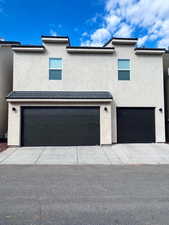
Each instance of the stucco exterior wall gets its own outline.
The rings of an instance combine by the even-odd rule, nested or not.
[[[45,44],[46,49],[45,53],[25,53],[21,52],[14,53],[14,85],[13,89],[17,91],[87,91],[110,91],[113,97],[112,116],[112,141],[117,143],[116,107],[155,107],[156,121],[156,142],[165,142],[165,127],[164,106],[163,73],[163,67],[162,56],[148,55],[135,55],[134,46],[128,46],[124,45],[120,46],[115,46],[115,54],[93,54],[67,53],[65,44]],[[49,80],[49,57],[63,58],[63,80]],[[119,59],[131,59],[131,81],[118,81],[118,68],[117,61]],[[159,108],[162,108],[163,112],[159,112]]]
[[[13,54],[11,48],[12,47],[1,47],[0,45],[0,138],[4,138],[7,133],[7,117],[8,113],[7,106],[6,97],[9,92],[12,91],[13,65]]]

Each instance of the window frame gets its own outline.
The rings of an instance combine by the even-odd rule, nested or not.
[[[118,80],[121,81],[130,81],[131,79],[131,60],[130,59],[126,59],[122,58],[124,59],[118,59]],[[119,61],[128,61],[129,63],[129,68],[127,69],[120,69],[119,66]],[[129,72],[129,79],[119,79],[119,72],[122,71]]]
[[[62,80],[63,76],[63,59],[60,57],[50,57],[49,60],[49,80]],[[57,71],[61,71],[61,79],[50,79],[50,71],[54,71],[52,70]],[[56,68],[52,67],[54,68],[50,67],[50,60],[53,60],[51,59],[56,60],[61,60],[61,68]]]

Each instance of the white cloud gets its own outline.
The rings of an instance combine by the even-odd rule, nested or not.
[[[139,48],[140,47],[144,45],[144,44],[148,39],[148,35],[146,35],[144,36],[140,38],[139,37],[138,43]]]
[[[90,34],[90,38],[85,41],[91,44],[98,44],[98,43],[102,44],[107,37],[108,39],[110,35],[113,36],[130,37],[134,34],[136,34],[140,37],[139,41],[139,45],[143,45],[148,41],[152,41],[156,40],[157,46],[164,47],[169,46],[169,0],[109,0],[105,0],[105,14],[102,23],[98,26],[100,27]]]
[[[50,35],[53,36],[57,36],[57,32],[55,30],[51,29],[50,30]]]
[[[91,35],[90,40],[82,41],[81,45],[92,46],[98,46],[103,45],[104,41],[110,38],[111,36],[111,35],[108,30],[104,28],[99,28],[101,29],[98,29]]]
[[[87,37],[88,35],[88,33],[87,32],[83,32],[82,35],[83,37]]]
[[[122,38],[126,37],[130,37],[132,33],[132,27],[127,24],[123,23],[122,23],[119,28],[119,29],[115,34],[116,37],[124,37]]]
[[[105,15],[106,27],[109,31],[113,32],[118,24],[120,23],[121,19],[121,18],[115,15],[112,15],[110,14],[106,16]]]

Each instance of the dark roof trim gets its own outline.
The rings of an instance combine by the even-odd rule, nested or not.
[[[137,38],[123,38],[113,37],[107,41],[103,46],[104,47],[110,43],[111,41],[116,40],[128,40],[131,41],[129,40],[133,41],[131,40],[136,41],[139,39]]]
[[[41,38],[65,38],[69,39],[69,37],[67,36],[48,36],[42,35]]]
[[[117,40],[136,40],[137,42],[138,38],[121,38],[113,37],[112,40],[114,39]]]
[[[158,51],[166,51],[166,49],[164,48],[135,48],[135,50],[145,50]]]
[[[15,45],[20,45],[22,43],[15,41],[0,41],[0,44],[4,44]]]
[[[68,46],[65,48],[79,49],[114,49],[114,47],[98,47],[92,46],[94,47],[90,46]]]
[[[19,45],[13,45],[13,47],[20,48],[44,48],[44,46],[42,45],[23,45],[17,46]]]
[[[112,96],[110,92],[102,91],[72,91],[68,92],[62,91],[14,91],[8,94],[7,99],[112,99]]]

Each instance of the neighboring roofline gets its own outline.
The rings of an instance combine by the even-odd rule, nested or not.
[[[17,45],[17,46],[21,44],[21,42],[15,41],[0,41],[0,45],[11,45],[9,46]]]
[[[124,41],[138,41],[138,38],[123,38],[113,37],[107,41],[103,46],[103,47],[107,47],[105,46],[107,45],[114,40],[116,40],[121,41],[119,40]]]

